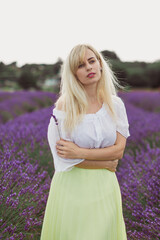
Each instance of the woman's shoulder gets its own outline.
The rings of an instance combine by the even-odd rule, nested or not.
[[[61,111],[63,110],[63,106],[64,100],[61,96],[56,102],[54,105],[55,105],[55,109]]]
[[[112,95],[112,99],[114,104],[117,105],[124,105],[124,102],[123,101],[120,97],[116,95]]]
[[[58,100],[58,101],[56,105],[56,109],[62,111],[63,109],[63,99],[62,99]]]

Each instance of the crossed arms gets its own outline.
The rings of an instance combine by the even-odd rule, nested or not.
[[[101,168],[108,168],[110,167],[112,163],[111,161],[118,159],[121,159],[123,156],[126,144],[126,138],[118,132],[117,133],[117,138],[115,144],[111,146],[104,148],[96,149],[92,149],[80,148],[80,154],[79,158],[81,158],[85,159],[84,161],[76,165],[75,166],[75,167],[84,168],[98,169]]]

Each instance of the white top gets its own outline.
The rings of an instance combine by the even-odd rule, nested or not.
[[[65,111],[58,110],[54,108],[53,111],[53,115],[55,115],[58,120],[58,122],[61,138],[66,140],[71,141],[78,145],[79,147],[88,148],[102,148],[113,145],[116,140],[116,130],[120,133],[126,138],[130,137],[128,118],[127,119],[126,109],[124,103],[120,97],[113,95],[113,101],[115,108],[116,113],[117,111],[118,121],[116,125],[109,114],[109,109],[107,105],[108,112],[104,103],[103,104],[101,109],[95,113],[85,114],[83,119],[81,123],[79,123],[73,131],[70,137],[66,136],[66,132],[63,129],[63,120],[65,116]],[[69,171],[77,164],[85,160],[83,159],[73,159],[61,158],[57,153],[56,147],[56,143],[59,139],[58,131],[53,116],[51,116],[50,121],[48,127],[48,131],[47,135],[50,148],[53,156],[55,172],[64,171]]]

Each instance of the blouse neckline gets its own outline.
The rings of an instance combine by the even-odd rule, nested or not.
[[[106,112],[105,110],[104,112],[105,104],[103,103],[101,108],[95,113],[92,113],[84,114],[84,119],[92,120],[96,118],[94,117],[97,117],[105,114]],[[65,111],[59,110],[54,108],[53,111],[54,114],[57,114],[57,118],[59,115],[60,117],[64,117],[65,115]]]
[[[103,107],[104,107],[104,103],[103,103],[101,108],[95,113],[92,113],[84,114],[85,116],[88,115],[94,115],[99,114],[99,111],[100,113]]]

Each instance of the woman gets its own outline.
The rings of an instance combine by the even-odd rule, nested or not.
[[[119,184],[115,173],[118,159],[122,159],[126,143],[126,139],[130,136],[128,120],[124,103],[121,98],[117,96],[116,87],[121,87],[113,72],[109,66],[109,64],[95,48],[88,44],[79,44],[72,49],[65,62],[62,69],[62,76],[60,94],[53,110],[53,116],[57,118],[60,136],[59,140],[57,126],[52,116],[48,128],[48,141],[54,160],[55,173],[52,179],[44,217],[40,240],[127,240],[125,224],[123,217],[121,194]]]

